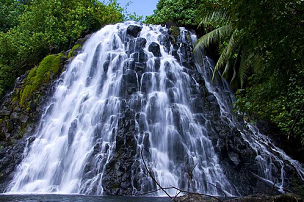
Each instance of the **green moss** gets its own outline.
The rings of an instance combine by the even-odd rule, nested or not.
[[[27,80],[31,80],[35,77],[37,69],[37,67],[35,67],[31,69],[27,77]]]
[[[29,109],[29,102],[32,97],[33,94],[38,90],[41,85],[48,83],[51,79],[51,75],[56,75],[58,72],[60,68],[61,60],[62,55],[48,55],[40,62],[39,66],[32,69],[30,71],[28,75],[22,91],[20,94],[20,106]]]
[[[30,98],[31,94],[32,95],[34,89],[32,85],[30,84],[28,84],[28,86],[27,84],[21,94],[20,100],[20,104],[21,106],[25,106],[27,102],[27,99]]]
[[[112,186],[112,189],[115,189],[120,188],[120,185],[116,183],[115,182]]]
[[[170,33],[174,38],[176,40],[180,34],[180,32],[179,28],[175,26],[171,26],[169,30]]]
[[[76,49],[83,47],[79,44],[77,44],[69,51],[68,56],[68,58],[73,57],[77,54]]]

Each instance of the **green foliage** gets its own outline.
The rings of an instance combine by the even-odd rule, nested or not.
[[[17,25],[18,23],[18,19],[19,15],[21,15],[23,11],[23,6],[19,1],[13,0],[0,0],[0,31],[2,32],[6,32],[11,28]]]
[[[4,94],[6,89],[13,85],[14,81],[15,74],[9,66],[5,65],[4,65],[0,63],[0,96],[1,98]]]
[[[60,55],[56,56],[57,55],[49,55],[44,58],[39,65],[39,66],[34,68],[29,71],[28,75],[24,84],[24,88],[21,94],[20,95],[20,106],[25,107],[27,107],[29,99],[32,97],[35,92],[41,85],[46,84],[49,82],[52,76],[57,74],[59,70],[61,57]]]
[[[57,53],[70,48],[74,44],[77,39],[99,29],[106,24],[120,22],[123,20],[122,10],[114,0],[107,4],[104,4],[96,0],[71,0],[67,1],[59,0],[29,0],[25,1],[11,0],[1,0],[0,11],[0,63],[11,68],[10,72],[14,72],[12,79],[15,79],[15,76],[23,74],[28,70],[35,66],[47,55]],[[0,82],[0,88],[3,92],[8,90],[13,87]]]
[[[143,16],[138,16],[135,12],[133,13],[129,13],[126,15],[124,20],[127,21],[137,21],[138,22],[143,20]]]
[[[157,5],[157,9],[154,10],[154,14],[146,18],[146,23],[151,24],[165,24],[168,22],[172,22],[180,26],[191,25],[198,25],[202,18],[202,14],[206,11],[214,8],[218,6],[218,0],[201,0],[203,1],[195,0],[160,0]]]
[[[213,43],[217,43],[220,49],[220,57],[216,65],[216,70],[220,70],[232,83],[237,95],[237,100],[235,104],[237,110],[246,114],[251,120],[264,119],[271,121],[289,136],[294,136],[299,138],[304,146],[304,106],[304,82],[303,62],[304,48],[303,44],[304,36],[303,20],[304,18],[304,1],[298,1],[287,0],[277,1],[267,1],[253,0],[249,2],[245,0],[223,0],[219,7],[214,10],[212,15],[207,15],[203,16],[202,24],[207,28],[208,33],[200,39],[198,44],[207,46]],[[226,16],[224,19],[220,16]]]
[[[176,39],[177,39],[180,34],[180,32],[179,27],[173,26],[171,26],[169,30],[171,35]]]
[[[250,87],[247,87],[242,93],[241,89],[237,91],[237,100],[235,104],[237,111],[246,112],[246,116],[253,120],[261,119],[268,120],[275,124],[288,136],[294,136],[298,138],[304,146],[304,130],[303,126],[304,122],[304,87],[303,83],[304,71],[301,69],[294,75],[289,78],[284,75],[284,78],[276,73],[267,79],[261,77],[263,76],[254,75],[250,77]]]
[[[77,53],[76,54],[76,50],[82,47],[80,44],[76,44],[76,46],[75,44],[71,50],[70,50],[68,54],[68,58],[74,57]]]

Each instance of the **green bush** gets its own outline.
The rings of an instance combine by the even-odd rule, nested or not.
[[[6,65],[0,64],[0,99],[3,96],[7,89],[10,89],[13,85],[14,84],[15,72],[10,67]]]

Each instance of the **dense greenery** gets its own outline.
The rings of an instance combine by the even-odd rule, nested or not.
[[[48,54],[57,53],[71,48],[77,39],[100,28],[106,24],[119,22],[123,20],[122,9],[117,5],[116,1],[111,1],[106,5],[96,0],[29,0],[25,1],[11,0],[0,0],[0,68],[0,97],[2,97],[4,92],[11,88],[14,80],[17,76],[22,74],[36,65]]]
[[[304,143],[304,75],[303,67],[304,45],[304,2],[300,0],[250,0],[206,0],[202,1],[190,0],[178,1],[168,0],[160,0],[153,15],[146,19],[148,23],[165,23],[170,21],[180,25],[201,25],[207,34],[199,40],[198,46],[208,46],[212,44],[219,48],[219,59],[215,67],[230,81],[233,88],[236,92],[236,110],[244,113],[249,120],[265,119],[275,124],[287,135],[297,137]]]
[[[191,25],[198,25],[202,19],[204,11],[209,10],[216,6],[215,1],[211,0],[206,0],[202,1],[198,0],[159,0],[157,5],[157,9],[155,10],[153,15],[146,17],[146,23],[153,24],[165,24],[168,22],[174,23],[180,26]]]

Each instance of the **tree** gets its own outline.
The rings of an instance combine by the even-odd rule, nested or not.
[[[12,28],[18,24],[18,18],[23,12],[23,6],[21,2],[14,0],[0,0],[0,31],[2,32],[6,32],[11,28]]]
[[[59,52],[71,48],[77,39],[97,30],[106,24],[120,22],[122,21],[123,17],[121,13],[121,9],[117,4],[115,0],[106,5],[96,0],[29,0],[25,1],[9,0],[1,0],[6,2],[0,6],[7,8],[4,13],[21,13],[11,17],[8,24],[1,27],[0,38],[0,64],[8,66],[15,75],[20,75],[35,66],[47,55]],[[2,87],[0,83],[0,88],[5,91],[9,89],[7,85]],[[0,73],[6,71],[1,67]]]
[[[160,0],[157,5],[157,9],[154,10],[154,14],[146,18],[146,23],[155,24],[165,24],[168,22],[173,22],[180,26],[198,25],[201,19],[203,13],[207,10],[217,6],[217,0],[205,0],[201,1],[197,0]]]

